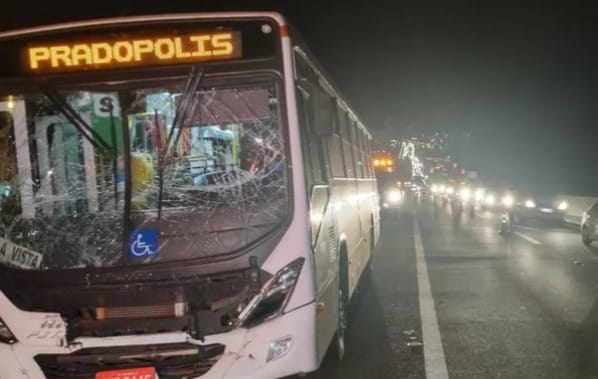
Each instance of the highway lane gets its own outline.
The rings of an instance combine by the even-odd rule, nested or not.
[[[346,359],[341,363],[328,356],[321,370],[308,376],[316,378],[425,378],[426,359],[423,344],[432,342],[423,340],[417,275],[414,222],[418,223],[448,375],[452,378],[598,378],[598,250],[582,246],[577,229],[570,227],[539,227],[517,226],[512,236],[504,237],[498,234],[498,214],[479,212],[474,216],[464,213],[457,219],[449,206],[443,207],[430,201],[425,201],[416,206],[406,206],[399,217],[384,217],[381,237],[374,262],[374,281],[363,287],[354,309]]]

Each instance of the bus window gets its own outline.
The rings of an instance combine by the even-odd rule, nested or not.
[[[345,112],[344,115],[344,122],[343,135],[344,145],[343,149],[345,164],[347,168],[347,176],[353,178],[357,178],[356,162],[356,158],[353,151],[353,138],[352,133],[353,124],[349,114]]]
[[[357,126],[356,132],[358,141],[357,147],[359,151],[359,164],[361,172],[361,178],[368,178],[369,176],[367,167],[368,157],[366,153],[365,143],[364,141],[366,137],[363,132],[359,125],[355,125]]]
[[[346,172],[343,159],[342,146],[342,140],[340,132],[340,126],[338,114],[338,105],[335,99],[332,102],[332,112],[334,112],[334,123],[335,121],[334,129],[334,133],[329,137],[328,142],[329,157],[332,174],[332,177],[339,178],[346,177]]]
[[[355,162],[356,173],[356,177],[360,178],[364,178],[364,173],[362,155],[360,145],[361,145],[360,140],[360,131],[356,122],[352,120],[351,125],[352,137],[353,155]]]
[[[373,171],[371,156],[372,156],[371,143],[369,138],[367,134],[365,136],[364,134],[364,139],[366,150],[366,159],[365,163],[367,168],[368,176],[370,179],[375,177],[374,174],[374,169]]]
[[[8,221],[20,214],[20,209],[18,195],[18,186],[17,167],[16,152],[14,140],[14,123],[11,113],[6,111],[0,111],[0,228],[3,220]]]
[[[322,176],[322,173],[318,164],[310,148],[311,147],[311,143],[309,135],[309,125],[312,121],[312,110],[309,104],[309,93],[300,89],[297,92],[297,107],[299,119],[299,127],[302,143],[302,149],[307,188],[309,193],[314,184],[318,183]]]
[[[85,162],[81,159],[83,158],[82,137],[76,131],[72,124],[54,123],[49,125],[46,131],[46,138],[50,169],[48,176],[54,193],[67,194],[64,202],[55,204],[56,205],[61,205],[59,212],[66,212],[70,213],[81,212],[83,207],[85,206],[84,201],[85,197],[77,196],[76,193],[84,184],[85,177],[84,173],[85,167]]]
[[[271,116],[277,112],[270,109],[269,98],[273,96],[272,88],[259,86],[236,89],[213,89],[197,91],[189,117],[184,121],[174,126],[173,120],[181,95],[178,89],[147,91],[141,96],[137,96],[134,108],[145,108],[146,112],[130,117],[129,124],[133,177],[133,208],[137,210],[151,210],[193,205],[193,198],[208,192],[216,192],[220,186],[237,186],[257,180],[284,180],[285,162],[278,123]],[[170,98],[160,109],[147,109],[157,104],[151,97]]]

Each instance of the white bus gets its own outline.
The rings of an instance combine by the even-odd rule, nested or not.
[[[343,357],[347,305],[369,267],[379,232],[379,203],[370,155],[370,134],[281,16],[274,13],[224,13],[147,16],[88,21],[0,33],[0,340],[0,379],[82,378],[109,379],[182,378],[274,378],[316,370],[331,345]]]

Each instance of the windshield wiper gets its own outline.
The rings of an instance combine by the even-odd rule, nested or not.
[[[158,173],[159,186],[158,199],[158,210],[157,219],[161,218],[163,196],[164,176],[164,170],[172,154],[170,147],[175,130],[178,128],[177,136],[173,144],[173,150],[181,134],[183,125],[193,107],[189,107],[193,104],[193,99],[203,76],[204,71],[197,66],[193,66],[188,76],[174,117],[173,124],[165,144],[160,150],[158,166],[159,166]],[[156,123],[155,127],[159,127],[158,124],[157,110],[155,110],[154,122]]]
[[[113,178],[114,183],[113,187],[114,193],[114,206],[117,210],[118,202],[118,158],[115,120],[113,112],[115,106],[111,103],[109,107],[109,113],[111,124],[111,141],[112,145],[109,145],[79,114],[57,90],[52,88],[42,88],[42,92],[50,101],[67,119],[79,132],[85,138],[98,150],[105,153],[107,152],[112,162]]]
[[[42,92],[51,102],[73,125],[95,148],[104,152],[110,152],[115,155],[116,146],[111,146],[81,117],[77,111],[73,109],[63,96],[55,89],[42,88]]]

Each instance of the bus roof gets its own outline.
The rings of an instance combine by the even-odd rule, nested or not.
[[[113,25],[141,23],[159,21],[175,21],[199,19],[204,20],[209,20],[231,18],[247,19],[256,18],[270,18],[282,26],[287,24],[284,18],[280,13],[274,12],[208,12],[204,13],[180,13],[156,15],[146,15],[130,16],[87,20],[52,24],[5,31],[0,33],[0,39],[12,38],[16,37],[55,31],[73,29],[77,29],[101,25]]]

